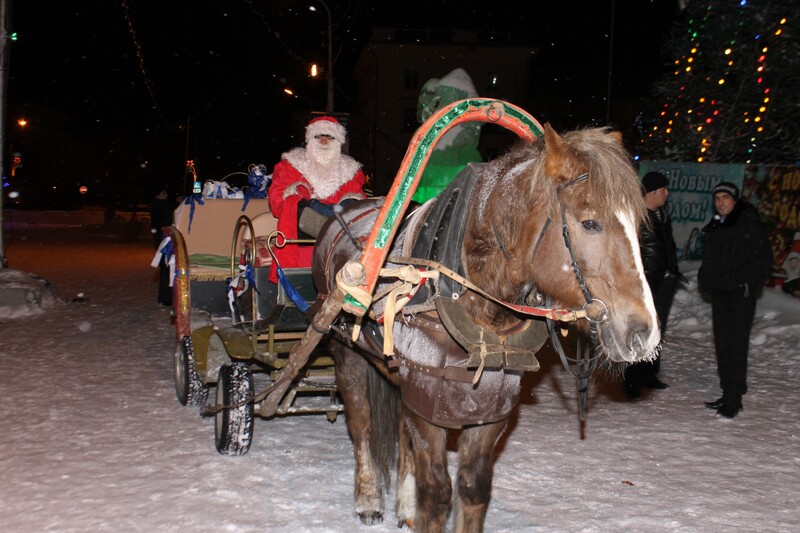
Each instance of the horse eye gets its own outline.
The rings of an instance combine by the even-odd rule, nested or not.
[[[584,220],[586,221],[582,221],[582,224],[585,229],[589,231],[602,231],[602,227],[597,221],[593,220]]]

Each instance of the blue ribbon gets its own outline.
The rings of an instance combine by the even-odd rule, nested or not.
[[[255,269],[251,265],[247,264],[244,271],[242,275],[247,282],[252,286],[254,291],[258,294],[260,294],[257,288],[254,273],[255,275]]]
[[[171,237],[167,241],[160,250],[163,255],[163,260],[165,265],[169,266],[169,262],[172,257],[174,253],[173,245]]]
[[[244,188],[243,192],[244,198],[242,209],[242,213],[245,211],[250,199],[262,199],[267,198],[267,189],[271,182],[271,175],[265,175],[266,169],[263,165],[258,165],[253,167],[248,175],[248,180],[249,186]]]
[[[305,300],[297,291],[286,276],[283,270],[280,266],[277,266],[277,275],[280,282],[286,293],[299,310],[304,313],[308,310],[309,306]]]
[[[174,251],[173,246],[172,239],[170,238],[167,243],[165,243],[162,249],[162,253],[164,254],[166,260],[168,261],[169,258],[173,256]]]
[[[245,283],[243,290],[247,290],[248,287],[252,287],[255,293],[261,295],[257,288],[255,278],[255,270],[252,266],[248,264],[244,268],[237,276],[232,278],[230,277],[226,278],[226,293],[228,294],[229,306],[232,312],[235,312],[233,305],[234,300],[237,296],[235,291],[238,286],[241,279],[244,279]]]
[[[189,225],[188,223],[187,234],[191,233],[191,226],[195,210],[195,204],[204,205],[204,201],[201,194],[191,194],[186,197],[184,204],[190,206]]]

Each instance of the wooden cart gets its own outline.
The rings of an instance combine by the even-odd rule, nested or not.
[[[279,284],[268,282],[268,273],[273,259],[268,247],[276,245],[276,219],[271,215],[267,199],[250,199],[245,208],[243,199],[202,198],[202,205],[196,197],[176,208],[173,226],[165,229],[172,250],[165,250],[164,256],[173,260],[173,315],[177,344],[174,355],[174,373],[177,398],[182,405],[200,406],[202,414],[215,416],[215,442],[218,452],[229,455],[240,455],[247,452],[252,441],[254,418],[258,413],[254,386],[267,387],[286,362],[287,355],[309,326],[304,315]],[[336,394],[332,358],[323,354],[316,354],[289,387],[272,416],[323,412],[332,423],[343,408]],[[305,300],[312,302],[317,298],[309,269],[284,269],[286,276]],[[216,390],[212,406],[206,405],[211,388]],[[240,290],[231,288],[231,280]]]

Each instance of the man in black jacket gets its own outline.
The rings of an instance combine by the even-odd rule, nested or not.
[[[742,396],[747,393],[746,375],[750,333],[754,317],[757,297],[772,267],[773,255],[767,232],[756,209],[752,205],[739,201],[739,190],[733,183],[721,182],[713,190],[714,205],[717,213],[703,231],[703,257],[698,276],[698,286],[712,297],[712,318],[716,357],[722,397],[704,404],[726,418],[734,418],[742,409]]]
[[[676,251],[671,222],[665,206],[669,193],[668,189],[669,181],[663,174],[656,172],[649,172],[641,179],[645,204],[648,210],[649,222],[642,225],[639,230],[641,256],[645,275],[653,297],[657,315],[659,319],[662,339],[665,333],[669,315],[678,281],[685,281],[685,277],[678,271]],[[624,393],[631,400],[641,397],[641,387],[655,389],[665,389],[669,386],[656,377],[660,370],[660,354],[655,360],[633,364],[625,368],[624,381]]]

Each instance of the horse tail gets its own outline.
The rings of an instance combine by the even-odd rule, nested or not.
[[[379,470],[384,489],[388,492],[391,485],[391,470],[396,461],[399,419],[398,412],[400,405],[399,390],[394,386],[372,365],[368,365],[369,369],[367,373],[367,395],[371,411],[371,452],[374,463]]]

